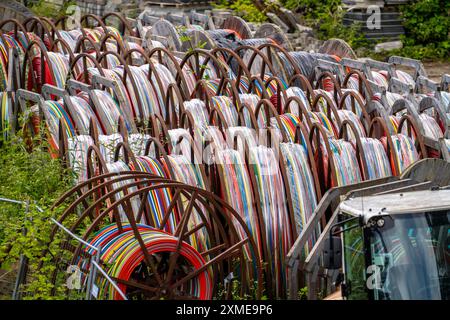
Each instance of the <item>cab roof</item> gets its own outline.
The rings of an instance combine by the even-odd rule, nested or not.
[[[373,216],[381,214],[391,214],[414,213],[447,210],[450,210],[450,189],[440,189],[436,190],[432,190],[414,191],[375,195],[345,199],[340,205],[340,210],[353,216],[362,216],[365,223]]]

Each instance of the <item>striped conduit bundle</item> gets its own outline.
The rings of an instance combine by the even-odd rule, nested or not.
[[[314,182],[312,173],[308,162],[308,158],[306,149],[303,145],[294,143],[281,143],[280,146],[281,156],[286,170],[289,187],[290,187],[288,191],[291,195],[295,221],[293,222],[298,235],[301,234],[304,227],[310,219],[317,205],[316,193],[314,187],[315,183]],[[314,243],[311,238],[307,249],[311,249]]]
[[[151,215],[151,221],[147,221],[147,224],[156,228],[162,224],[165,212],[166,212],[172,198],[172,194],[168,188],[163,188],[150,191],[148,195],[148,203],[150,207]],[[167,178],[168,176],[162,164],[156,159],[146,156],[136,156],[136,167],[132,162],[129,169],[150,173],[162,177]],[[171,214],[165,227],[165,231],[174,235],[175,229],[179,222],[179,218],[178,214]]]
[[[218,152],[217,162],[223,185],[222,194],[222,198],[230,204],[239,214],[245,222],[258,248],[260,257],[264,255],[257,211],[255,207],[250,177],[244,159],[238,151],[231,149],[225,149]],[[233,220],[237,231],[242,240],[246,235],[239,223]],[[250,252],[249,247],[245,245],[244,250],[247,259],[255,263],[252,252]]]
[[[143,264],[144,258],[144,254],[136,238],[129,225],[123,225],[123,232],[119,232],[116,225],[109,225],[100,230],[90,242],[94,246],[102,246],[100,258],[109,268],[107,270],[109,276],[119,279],[130,280],[137,276],[136,271]],[[159,230],[157,230],[145,225],[138,225],[138,230],[143,240],[145,247],[150,255],[154,257],[156,261],[161,261],[164,256],[172,252],[177,252],[177,248],[178,238]],[[185,296],[191,295],[200,299],[205,300],[212,299],[213,284],[207,268],[206,270],[193,279],[187,282],[180,290],[185,292]],[[199,269],[206,263],[200,253],[187,243],[183,241],[179,250],[180,255],[183,259],[183,266],[178,264],[176,273],[180,273],[186,270],[194,270]],[[108,299],[121,300],[121,296],[104,277],[98,284],[99,290],[99,295]],[[119,288],[126,293],[130,293],[125,284],[119,284]],[[93,254],[92,249],[85,249],[88,253]]]
[[[364,177],[364,180],[368,180],[381,178],[386,177],[392,175],[390,163],[387,155],[382,143],[378,140],[373,138],[360,137],[361,141],[363,150],[362,154],[363,154],[367,163],[369,177]]]
[[[362,181],[362,177],[361,172],[355,150],[351,143],[341,139],[329,139],[330,148],[333,154],[332,158],[336,172],[335,171],[338,186],[344,186],[344,185],[357,183]]]
[[[267,262],[271,271],[272,277],[275,283],[275,292],[279,295],[285,292],[287,276],[287,268],[285,263],[285,259],[293,241],[291,237],[291,226],[288,213],[283,180],[278,165],[274,150],[264,146],[250,147],[249,164],[253,169],[255,175],[256,185],[252,187],[258,189],[259,199],[256,199],[260,206],[262,219],[261,226],[266,238],[266,246],[268,251]]]

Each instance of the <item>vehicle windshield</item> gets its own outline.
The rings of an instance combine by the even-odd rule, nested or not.
[[[367,266],[366,275],[368,289],[373,293],[373,298],[377,300],[405,300],[409,299],[418,300],[450,300],[450,210],[441,212],[429,212],[420,214],[398,214],[384,217],[384,226],[366,228],[365,232],[370,246],[369,255],[366,259]]]

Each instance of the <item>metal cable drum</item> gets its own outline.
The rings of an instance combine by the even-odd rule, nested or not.
[[[104,206],[105,196],[97,203],[98,215],[92,219],[88,213],[91,209],[81,204],[96,198],[93,193],[88,191],[80,193],[80,198],[72,207],[64,211],[59,221],[75,233],[81,232],[75,227],[83,223],[88,229],[79,236],[94,246],[101,246],[101,262],[107,262],[101,265],[125,293],[128,299],[160,299],[193,298],[198,299],[231,298],[231,286],[221,284],[225,279],[239,278],[241,285],[240,295],[254,294],[256,299],[261,298],[262,283],[261,260],[257,253],[255,257],[256,271],[252,278],[245,278],[244,274],[248,274],[244,260],[244,246],[251,246],[250,251],[257,252],[255,244],[246,225],[240,216],[226,203],[209,192],[166,179],[139,172],[123,172],[118,174],[106,174],[93,178],[84,185],[80,184],[64,195],[55,205],[55,208],[66,202],[77,200],[70,197],[87,185],[104,187],[120,180],[129,180],[139,187],[137,191],[113,203],[108,207]],[[204,204],[201,224],[193,229],[183,227],[172,236],[163,231],[164,225],[158,228],[137,224],[129,214],[130,223],[110,222],[109,215],[119,206],[135,196],[142,197],[150,190],[158,190],[162,188],[170,188],[174,197],[169,207],[178,206],[180,194],[185,197],[189,204],[183,214],[181,221],[187,222],[194,208]],[[206,228],[214,243],[213,250],[196,250],[184,240],[196,229],[200,230],[202,226]],[[63,247],[73,255],[71,263],[80,265],[87,260],[79,261],[84,253],[94,254],[93,248],[81,244],[76,247]],[[100,289],[99,299],[111,299],[121,298],[113,288],[101,279],[93,281]],[[245,232],[240,237],[231,219],[236,219]],[[204,260],[197,266],[189,255],[200,257]],[[208,215],[217,227],[216,233],[211,228],[211,224],[206,221]],[[54,240],[59,228],[53,228],[50,241]],[[228,227],[227,231],[217,223],[223,219]],[[110,197],[122,191],[114,190],[104,195]],[[160,241],[151,243],[152,236],[157,236]],[[206,284],[201,281],[202,277],[211,280]],[[56,272],[53,283],[58,286]],[[81,217],[76,217],[77,212],[82,212]],[[190,249],[189,254],[184,250]],[[170,210],[166,214],[173,214]]]

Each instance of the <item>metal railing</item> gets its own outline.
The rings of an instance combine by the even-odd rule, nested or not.
[[[95,251],[95,255],[92,255],[89,263],[89,271],[86,288],[86,294],[85,299],[90,301],[92,297],[97,295],[92,293],[95,285],[95,280],[97,275],[97,271],[113,286],[124,300],[128,300],[125,294],[104,270],[100,265],[100,259],[101,247],[94,246],[77,236],[65,227],[54,218],[50,218],[50,221],[56,225],[68,235],[85,246]],[[12,300],[19,300],[20,298],[19,290],[20,286],[24,281],[26,276],[28,265],[28,258],[21,253],[19,263],[19,270],[16,279],[12,296]],[[3,202],[20,205],[25,205],[25,218],[27,219],[30,209],[30,201],[22,201],[0,197],[0,202]],[[45,212],[38,205],[34,204],[36,208],[39,212]],[[27,234],[25,226],[22,231],[23,235]]]

